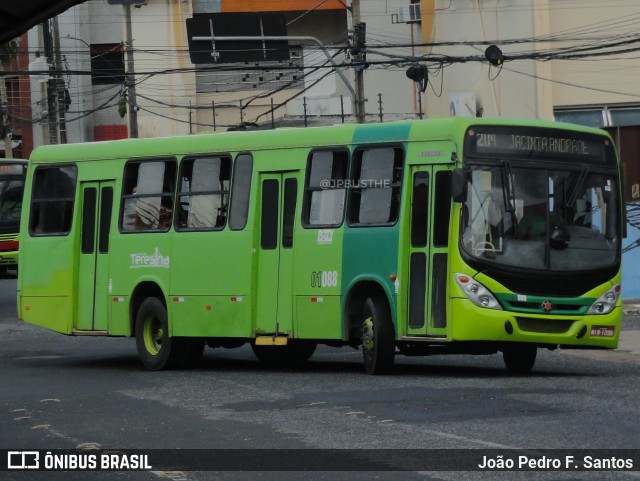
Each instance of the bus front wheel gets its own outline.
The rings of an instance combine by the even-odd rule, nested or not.
[[[392,371],[395,355],[395,339],[394,330],[388,307],[385,301],[378,297],[366,299],[363,310],[361,338],[364,363],[367,374],[386,374]]]
[[[145,298],[139,308],[136,316],[135,333],[137,350],[142,364],[149,370],[155,371],[174,368],[184,357],[184,352],[179,339],[169,337],[167,310],[162,301],[155,297]]]
[[[537,349],[536,345],[530,344],[516,344],[503,349],[503,358],[506,368],[513,373],[526,373],[532,370],[535,363],[537,354]]]

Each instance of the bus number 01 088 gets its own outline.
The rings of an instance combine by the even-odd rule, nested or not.
[[[338,284],[338,275],[337,271],[315,271],[311,273],[311,287],[319,287],[317,288],[326,287],[336,287]]]

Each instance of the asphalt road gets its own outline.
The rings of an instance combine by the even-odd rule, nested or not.
[[[321,348],[303,368],[271,370],[258,362],[248,348],[207,350],[201,367],[192,371],[146,372],[139,363],[133,339],[85,338],[67,337],[18,321],[15,308],[16,280],[12,274],[2,274],[0,284],[0,449],[69,449],[89,447],[108,449],[223,448],[246,449],[279,448],[400,449],[460,448],[465,449],[640,449],[640,432],[638,428],[640,356],[617,351],[594,357],[557,352],[541,351],[532,375],[521,377],[508,374],[500,356],[436,356],[424,358],[397,357],[397,367],[392,376],[365,376],[359,350]],[[364,472],[173,472],[154,470],[150,472],[0,472],[1,480],[133,480],[322,479],[529,480],[595,480],[640,479],[640,473],[588,472]],[[626,317],[624,329],[640,329],[639,317]]]

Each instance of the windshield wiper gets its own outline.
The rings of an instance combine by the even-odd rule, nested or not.
[[[584,165],[582,170],[579,175],[574,186],[571,191],[565,206],[571,207],[574,206],[579,194],[582,190],[582,188],[590,171],[588,166]]]
[[[511,169],[511,162],[508,160],[503,160],[503,184],[502,188],[505,211],[510,213],[512,224],[517,229],[517,221],[515,201],[515,192],[512,181],[513,177]]]

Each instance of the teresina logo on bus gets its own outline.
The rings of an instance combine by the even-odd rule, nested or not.
[[[153,268],[170,268],[170,257],[161,255],[158,247],[156,247],[154,253],[150,255],[146,253],[134,253],[130,254],[131,260],[130,268],[142,268],[146,267]]]

